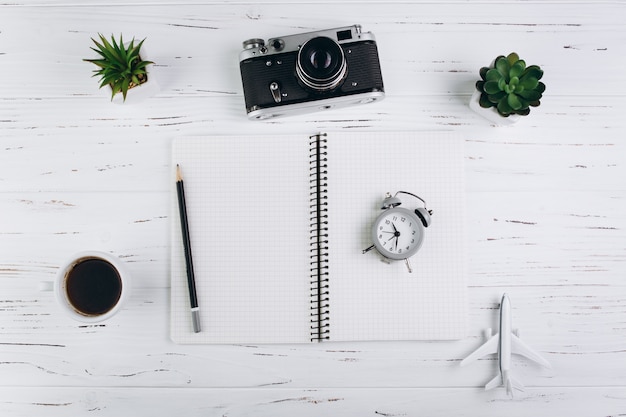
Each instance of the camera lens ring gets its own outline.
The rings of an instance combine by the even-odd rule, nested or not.
[[[321,36],[308,39],[301,47],[298,53],[296,64],[296,74],[300,82],[306,87],[317,92],[324,92],[333,90],[340,86],[345,79],[347,72],[347,67],[345,57],[343,50],[339,44],[330,38]]]

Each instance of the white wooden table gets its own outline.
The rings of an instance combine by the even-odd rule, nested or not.
[[[183,5],[157,0],[92,2],[47,0],[16,0],[0,4],[0,416],[319,416],[323,415],[442,416],[613,416],[626,414],[626,87],[626,1],[484,2],[361,1],[325,2],[288,1],[208,2],[189,0]],[[455,130],[466,139],[470,325],[467,338],[456,342],[372,342],[301,345],[179,346],[169,340],[170,143],[180,135],[310,133],[339,130]],[[388,98],[376,104],[267,122],[248,122],[245,115],[238,63],[241,41],[356,24],[376,34]],[[48,293],[38,291],[39,282],[52,279],[60,264],[73,253],[87,248],[109,251],[126,259],[135,277],[133,295],[124,312],[99,325],[82,325],[65,317]],[[479,67],[512,50],[544,69],[547,89],[541,105],[514,127],[496,128],[467,108]],[[147,39],[162,92],[137,106],[114,106],[92,78],[90,39],[100,33]],[[524,338],[554,365],[550,371],[516,357],[513,369],[528,388],[511,400],[502,389],[485,392],[482,387],[498,369],[493,357],[460,369],[458,362],[481,343],[481,329],[496,326],[498,301],[503,291],[510,294],[515,323]]]

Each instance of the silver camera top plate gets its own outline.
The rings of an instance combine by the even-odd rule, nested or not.
[[[241,51],[239,57],[240,61],[261,56],[266,56],[288,52],[297,52],[305,42],[315,37],[327,37],[340,44],[358,41],[375,40],[374,35],[370,32],[362,33],[360,25],[356,24],[355,25],[311,32],[297,34],[280,37],[271,38],[265,43],[263,39],[253,38],[243,42],[244,49]]]

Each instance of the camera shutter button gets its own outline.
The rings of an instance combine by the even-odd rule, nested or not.
[[[282,100],[282,95],[281,93],[279,84],[276,82],[272,82],[269,86],[270,91],[275,102],[276,103],[280,103]]]
[[[265,43],[263,39],[256,38],[252,38],[247,40],[243,42],[243,45],[244,49],[251,49],[260,48],[264,47]]]

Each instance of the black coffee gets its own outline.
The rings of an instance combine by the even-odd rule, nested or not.
[[[109,311],[116,305],[120,298],[122,290],[122,282],[118,272],[113,265],[104,260],[95,258],[86,258],[76,263],[66,276],[66,292],[69,301],[79,313],[88,316],[95,316],[104,314]]]

